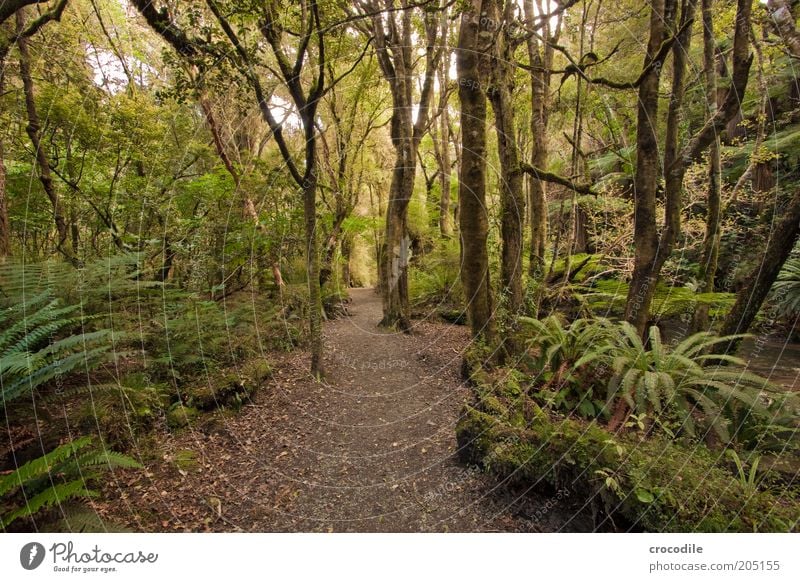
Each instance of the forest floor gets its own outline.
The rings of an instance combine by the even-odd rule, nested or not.
[[[144,471],[119,472],[95,507],[103,518],[128,528],[144,531],[373,531],[404,532],[451,531],[592,531],[592,517],[567,493],[548,498],[508,488],[474,468],[458,463],[454,429],[463,405],[471,396],[460,376],[462,353],[469,341],[467,328],[428,321],[415,322],[413,334],[394,333],[375,327],[381,316],[381,299],[372,289],[353,289],[350,316],[328,322],[324,327],[326,381],[318,383],[308,373],[309,354],[301,350],[282,355],[275,363],[275,376],[240,413],[218,413],[177,434],[158,434]]]

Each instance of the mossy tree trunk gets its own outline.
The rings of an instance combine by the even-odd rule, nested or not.
[[[408,267],[410,256],[410,240],[407,227],[407,212],[414,188],[417,150],[427,127],[434,86],[434,80],[443,50],[437,43],[440,24],[433,11],[424,18],[425,63],[419,102],[414,102],[414,86],[417,81],[415,64],[418,59],[415,53],[413,7],[404,5],[402,10],[383,11],[387,4],[375,1],[362,4],[371,15],[372,22],[371,33],[374,38],[377,58],[382,72],[390,87],[393,105],[391,124],[391,137],[395,152],[395,163],[390,186],[385,229],[385,250],[379,262],[383,308],[381,325],[409,331]],[[415,105],[417,118],[413,120],[412,115]]]
[[[554,50],[552,45],[557,42],[561,27],[561,16],[559,12],[556,25],[551,29],[550,19],[545,19],[542,25],[542,39],[541,43],[535,35],[527,35],[526,43],[531,69],[531,134],[532,138],[531,163],[533,167],[547,169],[548,145],[547,132],[549,120],[549,89]],[[530,179],[530,250],[529,275],[532,282],[541,281],[544,274],[544,260],[547,231],[547,223],[546,182],[531,174]],[[538,10],[534,9],[533,0],[524,0],[523,5],[525,20],[532,27],[537,15],[543,13],[541,1],[537,5]]]
[[[4,160],[4,146],[2,136],[0,136],[0,261],[10,256],[11,252],[10,241],[10,225],[8,213],[6,170]],[[5,62],[6,54],[4,50],[0,55],[0,95],[4,94],[5,80]]]
[[[634,182],[635,213],[634,236],[635,253],[634,270],[626,303],[625,318],[643,334],[649,320],[651,303],[662,267],[670,255],[680,234],[681,224],[681,196],[684,176],[689,162],[697,160],[738,112],[747,85],[752,58],[749,54],[749,42],[752,1],[748,0],[737,0],[737,7],[732,55],[733,69],[730,86],[722,104],[712,117],[681,148],[677,148],[677,128],[680,118],[686,62],[686,53],[696,0],[683,0],[681,25],[672,42],[673,64],[673,92],[668,119],[663,172],[666,183],[665,221],[661,234],[657,232],[655,216],[656,188],[659,175],[657,127],[659,72],[662,68],[663,48],[669,46],[671,24],[676,20],[677,0],[660,0],[651,4],[651,32],[645,66],[639,87],[639,100],[637,126],[637,167]]]
[[[703,246],[703,252],[698,271],[698,278],[701,284],[700,290],[704,293],[714,292],[714,281],[717,269],[721,231],[721,175],[720,136],[715,136],[709,147],[709,170],[708,175],[706,231]],[[702,0],[703,50],[705,82],[706,104],[709,117],[713,117],[717,108],[716,50],[714,33],[713,0]],[[697,332],[708,328],[708,304],[701,304],[695,309],[693,327]]]
[[[517,142],[515,117],[512,96],[515,69],[512,66],[515,43],[508,32],[513,21],[514,1],[506,0],[500,22],[500,32],[497,36],[491,62],[491,85],[489,96],[492,105],[497,135],[497,146],[501,168],[500,185],[501,220],[501,287],[510,320],[521,311],[523,300],[522,275],[522,250],[525,209],[525,199],[523,191],[523,174],[520,168],[520,155]]]
[[[41,143],[41,125],[35,101],[34,86],[31,68],[31,58],[28,46],[28,38],[23,34],[26,27],[26,20],[23,8],[16,12],[17,34],[17,44],[19,51],[19,60],[20,76],[22,80],[24,97],[28,121],[26,128],[26,132],[32,144],[39,174],[39,179],[52,207],[54,221],[57,235],[56,250],[60,253],[71,263],[77,267],[80,263],[67,247],[69,233],[61,199],[53,179],[49,161]]]
[[[489,77],[488,45],[491,41],[491,33],[485,28],[496,16],[492,1],[471,0],[462,14],[456,56],[459,87],[458,92],[461,105],[461,130],[462,148],[459,184],[459,217],[461,248],[461,276],[465,294],[469,321],[473,336],[491,343],[494,339],[494,330],[487,244],[488,232],[488,218],[486,204],[486,126],[487,104],[485,85]]]
[[[775,225],[769,236],[767,245],[762,258],[747,278],[744,286],[738,293],[734,305],[722,325],[721,334],[726,335],[746,333],[755,319],[780,271],[800,236],[800,192],[783,208],[776,208],[774,216]],[[735,351],[738,341],[728,343],[727,348],[730,354]]]

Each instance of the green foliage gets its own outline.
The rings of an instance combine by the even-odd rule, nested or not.
[[[611,341],[613,330],[611,322],[604,319],[578,319],[566,326],[560,316],[553,315],[541,320],[521,316],[518,321],[522,326],[522,333],[526,339],[527,348],[525,361],[529,368],[537,371],[537,380],[543,385],[538,395],[551,405],[589,417],[597,416],[603,408],[603,402],[595,391],[598,380],[604,375],[599,371],[607,365],[612,345]]]
[[[646,346],[634,327],[625,321],[619,324],[619,336],[613,348],[612,366],[613,374],[607,388],[608,409],[617,398],[623,398],[634,413],[652,415],[661,423],[674,416],[682,430],[695,437],[698,411],[703,425],[709,425],[723,442],[731,441],[730,426],[743,408],[752,418],[769,419],[772,414],[768,407],[771,401],[781,396],[778,390],[763,378],[744,369],[745,364],[740,358],[711,351],[715,345],[727,343],[736,336],[719,337],[707,332],[695,333],[673,346],[663,343],[659,328],[651,326]]]
[[[51,451],[43,456],[28,462],[0,479],[0,527],[5,530],[10,524],[18,519],[34,516],[39,512],[64,503],[75,498],[96,496],[89,483],[99,478],[104,471],[116,468],[140,468],[139,463],[130,457],[97,446],[90,437],[80,437]]]
[[[709,313],[712,318],[723,318],[735,301],[735,294],[719,292],[704,293],[698,292],[691,286],[670,286],[659,281],[652,303],[651,312],[653,318],[683,317],[694,312],[697,306],[704,305],[709,306]],[[622,314],[629,287],[627,283],[614,279],[601,279],[592,282],[590,286],[574,285],[573,290],[576,297],[587,305],[593,312],[607,314]]]
[[[32,392],[43,385],[59,377],[79,370],[88,371],[114,356],[110,352],[112,335],[110,330],[89,331],[82,327],[91,319],[77,314],[78,306],[63,307],[60,300],[54,299],[49,292],[43,292],[0,311],[0,327],[5,328],[0,334],[0,380],[3,407],[12,401]],[[78,333],[70,333],[77,328],[82,330]]]
[[[800,313],[800,257],[793,257],[787,260],[778,276],[778,280],[773,285],[771,296],[771,300],[775,304],[779,314],[786,317],[790,317]]]
[[[754,455],[748,471],[744,462],[736,451],[732,449],[727,449],[726,452],[734,463],[736,468],[736,475],[742,488],[750,495],[754,494],[758,489],[760,483],[763,479],[765,475],[758,474],[758,468],[761,458],[759,455]]]
[[[409,295],[412,305],[417,308],[431,308],[439,311],[444,315],[455,310],[461,310],[463,305],[462,290],[460,278],[460,262],[457,241],[439,241],[435,249],[410,268],[409,273]]]
[[[792,531],[797,529],[798,499],[785,487],[767,491],[755,489],[750,485],[758,480],[751,468],[744,479],[730,471],[727,463],[722,463],[719,455],[696,443],[688,447],[657,434],[643,438],[640,433],[613,434],[595,422],[553,416],[530,402],[523,404],[525,423],[519,423],[505,396],[505,385],[487,381],[487,377],[474,374],[477,403],[464,409],[457,426],[458,449],[463,461],[481,466],[504,483],[541,491],[568,489],[591,505],[596,525],[619,529],[637,528],[647,531],[692,531],[715,532]],[[713,503],[709,503],[708,491],[714,491]]]
[[[623,399],[633,414],[631,426],[646,429],[653,424],[671,436],[681,432],[691,437],[705,436],[710,430],[723,442],[738,441],[761,445],[768,436],[774,441],[782,427],[788,430],[791,421],[779,422],[780,414],[791,416],[790,399],[765,379],[747,371],[744,361],[733,356],[713,352],[715,346],[728,343],[734,337],[720,337],[708,332],[696,333],[672,345],[664,342],[657,326],[651,326],[646,344],[631,324],[624,322],[613,323],[605,319],[578,319],[567,325],[556,315],[540,321],[523,317],[519,319],[527,344],[526,354],[520,362],[533,374],[537,400],[555,408],[590,418],[608,416],[618,399]]]

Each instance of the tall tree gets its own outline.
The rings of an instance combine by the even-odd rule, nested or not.
[[[522,251],[525,210],[525,200],[523,190],[523,174],[520,167],[520,154],[517,142],[515,117],[512,95],[514,83],[514,53],[521,39],[512,36],[515,4],[514,0],[505,0],[503,6],[491,61],[491,81],[489,96],[492,106],[497,134],[497,145],[501,168],[500,187],[502,248],[501,253],[501,282],[502,292],[506,298],[508,311],[512,317],[520,312],[523,302],[522,275]]]
[[[497,17],[494,0],[471,0],[462,13],[456,55],[461,111],[461,161],[459,175],[459,218],[461,249],[461,277],[467,304],[468,317],[473,336],[482,338],[491,343],[494,339],[494,328],[487,243],[488,235],[488,216],[486,202],[486,122],[487,108],[486,85],[490,79],[490,55],[492,34],[489,29]]]
[[[697,159],[714,140],[738,111],[747,84],[752,58],[748,51],[752,0],[738,0],[734,33],[733,68],[730,87],[722,104],[711,118],[680,148],[677,144],[677,125],[682,104],[684,78],[686,65],[683,46],[688,45],[687,29],[691,26],[692,18],[681,17],[681,28],[671,35],[670,31],[675,21],[678,4],[676,0],[656,0],[651,5],[650,34],[646,59],[639,83],[637,122],[637,162],[634,180],[634,199],[635,207],[634,238],[635,252],[634,269],[626,303],[625,318],[643,334],[649,320],[651,304],[662,267],[671,254],[680,233],[681,223],[681,200],[684,176],[689,163]],[[656,226],[656,194],[659,176],[659,144],[657,128],[660,73],[662,69],[659,57],[670,44],[673,48],[673,91],[678,90],[671,98],[672,124],[668,123],[663,170],[666,184],[665,220],[660,234]],[[681,13],[688,16],[696,0],[683,0]]]
[[[52,3],[39,0],[7,0],[0,3],[0,97],[5,93],[6,63],[10,49],[16,43],[25,42],[48,22],[60,20],[67,5],[67,0],[58,0]],[[10,225],[8,211],[7,182],[7,175],[4,157],[5,153],[3,139],[0,135],[0,260],[11,254],[10,239]],[[23,11],[25,7],[33,4],[46,5],[47,10],[43,11],[30,24],[25,24]],[[17,27],[13,28],[5,23],[18,14]]]
[[[705,293],[713,292],[719,254],[721,215],[721,171],[720,138],[717,134],[710,145],[708,154],[709,162],[707,196],[707,206],[706,229],[698,275],[701,285],[701,291]],[[703,59],[705,82],[706,105],[709,117],[713,116],[717,109],[716,46],[714,33],[713,0],[702,0],[703,48]],[[694,318],[694,328],[699,331],[708,327],[708,306],[704,304],[697,307]]]
[[[322,318],[321,292],[319,282],[320,264],[316,209],[318,176],[316,112],[325,90],[326,71],[325,34],[316,0],[301,1],[297,11],[298,29],[292,31],[293,37],[298,39],[290,49],[285,45],[284,25],[279,18],[277,3],[268,2],[248,10],[213,0],[205,0],[222,33],[220,39],[229,47],[223,54],[249,84],[260,112],[270,128],[290,175],[300,190],[303,207],[305,228],[306,266],[310,307],[309,320],[311,351],[311,372],[316,378],[323,375],[321,322]],[[287,90],[301,123],[304,142],[302,163],[297,163],[283,132],[283,127],[272,112],[259,67],[266,56],[276,63],[276,75]],[[134,4],[153,29],[182,55],[187,58],[197,57],[202,51],[220,54],[213,45],[205,40],[190,37],[170,17],[166,7],[158,11],[150,0],[133,0]],[[248,20],[254,20],[263,42],[253,45],[242,40],[250,31]],[[316,47],[314,55],[310,47]]]
[[[26,27],[26,20],[23,7],[16,12],[17,32],[17,44],[19,51],[19,62],[28,122],[25,128],[33,148],[41,184],[51,204],[57,234],[56,249],[76,267],[81,263],[66,245],[68,238],[68,227],[64,213],[62,200],[53,179],[49,161],[41,141],[41,124],[37,109],[33,79],[31,68],[31,57],[28,45],[28,38],[25,34]]]
[[[382,325],[409,331],[408,268],[411,246],[407,225],[408,207],[413,195],[419,144],[427,129],[436,73],[442,54],[442,48],[438,43],[440,22],[436,14],[447,7],[427,6],[423,14],[425,53],[419,101],[415,103],[415,85],[418,73],[414,37],[416,31],[415,20],[416,8],[406,0],[386,2],[371,0],[360,3],[361,15],[370,15],[371,26],[367,32],[374,37],[377,57],[383,74],[390,87],[393,103],[391,126],[391,137],[395,150],[395,163],[391,180],[386,219],[385,250],[380,260],[381,287],[383,300],[383,314]]]

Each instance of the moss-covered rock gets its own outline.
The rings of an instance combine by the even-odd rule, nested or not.
[[[271,378],[272,369],[268,362],[261,360],[254,360],[245,364],[237,371],[228,371],[210,376],[205,383],[197,384],[186,389],[183,398],[186,404],[203,411],[225,408],[239,408],[245,403]]]
[[[201,414],[198,409],[190,406],[185,406],[179,402],[173,405],[167,412],[166,417],[167,423],[169,427],[174,429],[183,428],[193,423]]]

